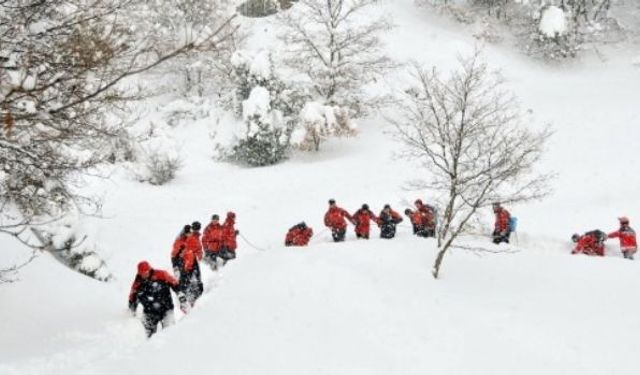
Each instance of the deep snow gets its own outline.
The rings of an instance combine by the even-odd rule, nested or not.
[[[116,281],[106,285],[70,272],[44,254],[22,272],[18,283],[0,286],[0,374],[132,374],[147,370],[162,374],[188,370],[197,373],[250,374],[256,373],[353,374],[471,373],[484,374],[636,374],[640,366],[637,355],[640,324],[635,315],[640,307],[633,289],[640,283],[640,263],[622,260],[614,240],[607,243],[608,258],[569,256],[570,234],[596,228],[614,230],[617,216],[629,215],[633,227],[640,205],[634,197],[640,182],[635,166],[640,117],[640,68],[631,64],[638,46],[605,49],[606,62],[587,55],[583,60],[563,67],[542,66],[502,46],[487,46],[485,54],[490,64],[501,69],[526,108],[530,108],[538,123],[551,122],[555,131],[542,167],[558,172],[553,195],[541,203],[508,207],[519,220],[518,244],[510,254],[476,254],[457,250],[445,259],[443,280],[434,281],[429,272],[435,253],[433,241],[413,238],[404,224],[397,240],[356,241],[351,230],[346,243],[333,245],[321,222],[329,197],[352,212],[366,201],[376,212],[387,202],[399,211],[416,198],[431,199],[426,193],[404,191],[402,183],[422,172],[391,155],[398,145],[389,139],[381,116],[360,121],[358,137],[328,142],[318,154],[300,154],[275,167],[249,169],[212,161],[209,135],[216,125],[212,117],[177,126],[175,134],[186,162],[175,181],[162,188],[134,182],[126,171],[118,171],[110,181],[96,181],[91,188],[105,196],[104,219],[88,219]],[[170,243],[183,224],[235,210],[241,234],[263,250],[253,249],[240,238],[239,258],[218,274],[204,272],[208,291],[189,316],[147,342],[140,323],[128,315],[125,302],[138,260],[146,259],[159,268],[168,268]],[[415,60],[447,70],[455,66],[456,53],[470,53],[477,43],[460,26],[415,7],[412,0],[397,0],[383,4],[397,27],[385,37],[390,55],[401,61]],[[318,233],[309,248],[289,249],[282,246],[287,228],[303,219]],[[263,20],[252,20],[255,49],[273,41],[274,28]],[[25,252],[9,239],[0,237],[0,245],[12,258]],[[387,79],[394,87],[405,78],[401,73]],[[471,243],[487,242],[486,237],[467,239]],[[483,213],[488,226],[492,215]]]

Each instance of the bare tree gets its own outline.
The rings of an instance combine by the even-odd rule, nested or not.
[[[112,140],[122,134],[124,124],[114,120],[112,115],[139,93],[118,89],[119,83],[131,76],[144,72],[180,55],[219,43],[227,38],[232,17],[159,54],[155,53],[153,44],[131,20],[139,4],[137,0],[0,0],[0,107],[3,124],[0,134],[0,233],[12,236],[28,247],[43,250],[51,249],[52,242],[38,229],[73,210],[82,210],[85,202],[97,207],[100,203],[77,192],[86,173],[109,159]]]
[[[391,62],[382,52],[382,46],[379,35],[391,27],[382,17],[378,18],[372,17],[368,11],[378,1],[374,0],[301,0],[287,11],[283,11],[279,16],[281,23],[285,26],[280,36],[288,48],[286,63],[295,70],[306,73],[311,80],[315,92],[323,104],[342,106],[348,108],[356,115],[364,114],[369,106],[362,92],[362,87],[379,76],[391,66]]]
[[[467,224],[479,208],[486,206],[497,200],[512,203],[542,198],[549,192],[548,185],[551,175],[537,173],[534,168],[542,155],[544,143],[550,135],[549,130],[533,131],[524,126],[516,97],[505,89],[498,73],[490,72],[477,53],[468,59],[460,59],[461,67],[445,80],[435,69],[428,71],[417,65],[412,69],[418,86],[406,91],[401,98],[400,118],[392,119],[397,139],[403,144],[402,156],[420,162],[423,168],[431,174],[423,180],[415,182],[417,187],[429,189],[441,194],[444,210],[437,236],[438,252],[432,271],[434,278],[438,277],[443,258],[459,236],[465,232]]]

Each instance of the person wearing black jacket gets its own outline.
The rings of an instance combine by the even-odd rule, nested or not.
[[[142,321],[148,338],[156,333],[158,324],[165,328],[174,323],[174,316],[173,311],[174,307],[171,294],[171,290],[178,293],[178,281],[166,271],[153,269],[147,261],[141,261],[137,267],[138,271],[130,290],[129,299],[129,309],[135,317],[138,304],[143,305],[143,317]]]

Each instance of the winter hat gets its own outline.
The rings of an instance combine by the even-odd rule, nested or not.
[[[219,220],[219,215],[217,214],[213,214],[211,217],[212,222],[214,220]]]
[[[629,224],[629,220],[628,217],[624,216],[620,217],[618,219],[621,225],[622,224]]]
[[[571,240],[574,242],[577,242],[579,240],[580,236],[576,233],[575,233],[571,236]]]
[[[411,210],[407,208],[408,209],[405,209],[404,213],[407,215],[411,215],[412,213],[412,211]]]
[[[194,231],[199,231],[201,228],[201,223],[197,221],[194,221],[191,225],[191,229]]]
[[[362,207],[363,210],[369,210],[369,208],[368,204],[363,204]]]
[[[140,261],[137,266],[138,274],[140,275],[145,274],[151,270],[151,268],[150,264],[146,261]]]
[[[191,227],[190,225],[186,225],[183,227],[182,234],[187,234],[191,232]]]
[[[330,199],[328,202],[330,205],[334,204],[337,202],[333,199]]]
[[[383,209],[390,209],[391,208],[389,204],[385,204]]]
[[[227,213],[227,217],[232,219],[235,218],[236,214],[234,212],[230,211],[228,212]]]

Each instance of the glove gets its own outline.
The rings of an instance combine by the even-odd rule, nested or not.
[[[239,233],[239,230],[235,230],[235,235],[239,235],[240,231]]]
[[[137,306],[135,302],[134,301],[130,301],[129,304],[129,309],[133,317],[134,316],[136,315],[136,310]]]

